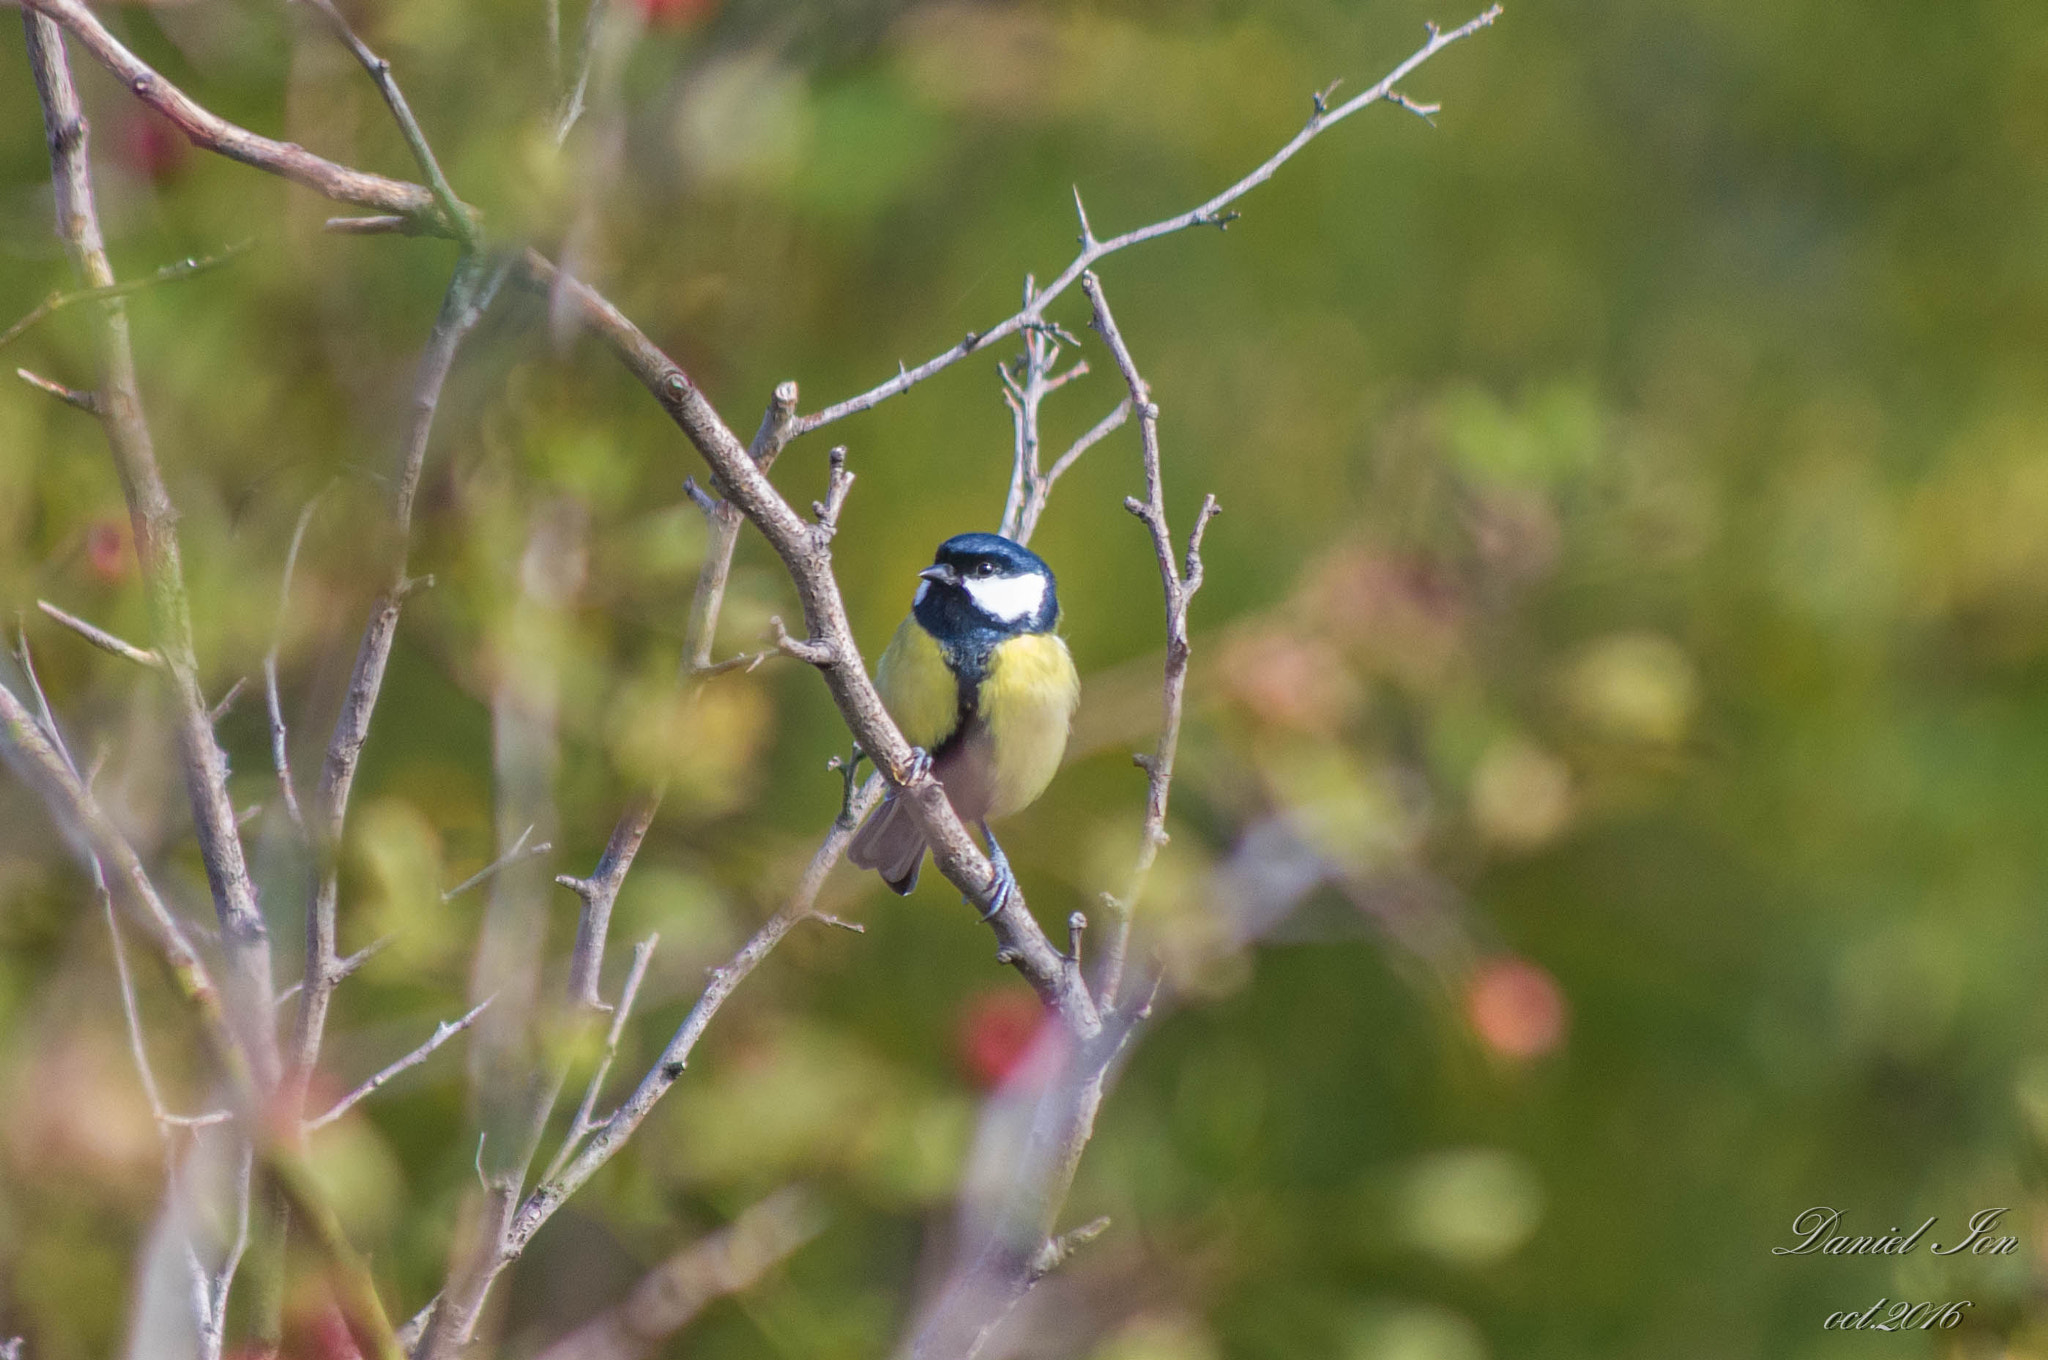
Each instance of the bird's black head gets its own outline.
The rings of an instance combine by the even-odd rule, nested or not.
[[[1050,631],[1059,614],[1053,573],[1041,558],[1013,540],[989,533],[967,533],[941,543],[932,566],[923,571],[913,610],[921,625],[942,641],[977,633],[1015,634]]]

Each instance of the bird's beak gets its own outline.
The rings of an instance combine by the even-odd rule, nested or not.
[[[918,572],[919,577],[924,580],[951,586],[959,584],[960,578],[955,568],[947,564],[937,564]]]

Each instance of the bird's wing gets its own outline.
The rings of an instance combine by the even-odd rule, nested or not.
[[[882,700],[908,742],[929,752],[936,751],[955,732],[960,720],[960,687],[936,640],[912,617],[906,617],[876,666],[876,684]]]

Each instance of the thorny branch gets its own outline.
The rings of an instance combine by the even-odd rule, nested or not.
[[[1149,777],[1147,809],[1133,885],[1122,901],[1106,899],[1114,914],[1091,991],[1105,1021],[1099,1033],[1076,1037],[1057,1074],[1047,1083],[1030,1114],[1028,1134],[1014,1165],[1005,1166],[1002,1193],[965,1238],[958,1262],[905,1348],[909,1360],[973,1360],[1035,1283],[1107,1226],[1101,1219],[1062,1235],[1054,1233],[1113,1071],[1151,1007],[1150,993],[1133,1006],[1122,997],[1131,903],[1165,839],[1164,822],[1183,705],[1188,656],[1187,609],[1201,581],[1200,541],[1217,507],[1213,496],[1206,497],[1190,536],[1184,565],[1176,563],[1165,507],[1155,405],[1092,272],[1083,272],[1080,282],[1093,307],[1092,325],[1103,337],[1129,390],[1129,405],[1139,416],[1146,498],[1124,502],[1152,532],[1165,596],[1168,638],[1160,738],[1152,756],[1139,758]],[[1069,953],[1078,971],[1084,917],[1071,917]]]
[[[768,466],[788,439],[877,404],[998,338],[1020,331],[1042,346],[1051,330],[1042,312],[1106,254],[1192,226],[1228,224],[1226,208],[1335,122],[1381,99],[1426,113],[1394,87],[1426,59],[1499,17],[1498,5],[1457,29],[1439,32],[1377,85],[1333,110],[1320,95],[1308,125],[1260,167],[1197,209],[1105,240],[1096,238],[1077,196],[1082,252],[1009,319],[869,392],[798,419],[794,384],[780,388],[752,448],[743,447],[683,371],[601,295],[530,250],[512,261],[520,283],[554,297],[568,317],[600,338],[655,397],[708,462],[718,497],[699,496],[713,523],[712,547],[694,604],[686,679],[725,669],[710,662],[718,607],[740,522],[754,522],[786,564],[804,607],[806,659],[818,666],[857,739],[882,772],[854,793],[789,901],[713,978],[653,1069],[560,1169],[551,1168],[509,1221],[484,1284],[514,1259],[555,1209],[621,1147],[680,1073],[711,1018],[744,978],[800,920],[817,915],[815,897],[886,778],[904,780],[910,755],[861,666],[830,565],[829,540],[850,479],[838,478],[816,524],[804,521],[767,481]],[[1150,776],[1144,847],[1093,990],[1081,976],[1077,918],[1066,955],[1055,948],[1015,893],[993,921],[1001,960],[1016,966],[1079,1039],[1080,1054],[1039,1133],[1051,1157],[1037,1212],[1056,1218],[1112,1063],[1150,1004],[1121,1003],[1121,953],[1129,906],[1164,836],[1165,805],[1185,673],[1186,601],[1200,585],[1199,539],[1215,503],[1205,501],[1182,569],[1175,570],[1158,483],[1156,413],[1095,289],[1090,288],[1102,328],[1134,393],[1041,475],[1036,470],[1036,431],[1020,429],[1015,532],[1028,537],[1052,482],[1137,409],[1146,445],[1147,499],[1132,506],[1153,532],[1168,600],[1169,654],[1161,744],[1142,763]],[[336,220],[334,230],[474,237],[473,217],[445,185],[385,65],[341,25],[339,30],[385,93],[433,188],[362,173],[239,128],[200,106],[129,52],[76,0],[24,0],[31,37],[55,43],[52,19],[195,143],[383,216]],[[162,948],[232,1074],[248,1072],[202,965],[185,945],[139,864],[22,707],[0,688],[0,723],[10,754],[113,868],[117,892],[145,924],[174,932]],[[473,251],[466,252],[423,367],[420,408],[398,483],[396,518],[404,542],[432,409],[448,360],[492,288]],[[322,779],[332,846],[396,619],[396,604],[412,586],[400,565],[368,628],[328,764],[344,764],[338,794]],[[351,1324],[373,1354],[395,1354],[376,1294],[294,1160],[272,1157],[271,1174],[341,1272]],[[577,956],[590,985],[575,994],[592,1005],[604,928],[588,904],[602,894],[606,911],[660,801],[658,789],[629,806],[591,880],[566,880],[587,902]],[[993,872],[929,775],[904,785],[942,873],[985,907]],[[1004,1245],[998,1256],[1013,1299],[1095,1229]],[[300,1049],[317,976],[329,990],[348,965],[333,959],[330,915],[326,967],[309,975]],[[120,425],[119,398],[71,391],[44,383]],[[82,119],[75,134],[53,120],[53,158],[61,168],[67,138],[83,173]],[[190,654],[163,653],[175,680]],[[576,1122],[589,1123],[601,1071]],[[985,1340],[1007,1303],[981,1324],[975,1346]],[[1058,385],[1046,362],[1038,396]],[[118,298],[102,299],[109,319],[118,319]],[[86,270],[93,289],[114,286]]]
[[[1214,495],[1206,495],[1189,534],[1184,562],[1177,562],[1165,506],[1158,429],[1159,410],[1116,324],[1098,280],[1089,272],[1082,275],[1082,285],[1093,309],[1091,324],[1104,338],[1129,389],[1130,401],[1139,414],[1145,499],[1127,498],[1124,506],[1144,523],[1152,538],[1164,595],[1167,641],[1163,680],[1161,732],[1152,755],[1133,757],[1148,776],[1147,804],[1137,859],[1128,888],[1121,899],[1105,894],[1104,901],[1113,918],[1095,984],[1096,994],[1112,1009],[1119,1003],[1133,907],[1159,851],[1167,842],[1165,819],[1182,715],[1189,656],[1188,609],[1203,580],[1201,542],[1219,507]]]
[[[1497,3],[1463,25],[1446,31],[1430,24],[1428,41],[1369,89],[1332,109],[1321,94],[1315,98],[1313,113],[1297,134],[1254,170],[1202,204],[1183,213],[1102,240],[1095,237],[1077,189],[1075,201],[1081,231],[1079,252],[1050,284],[1038,291],[1016,312],[986,330],[968,333],[960,343],[860,395],[839,402],[798,420],[797,434],[805,434],[881,403],[1006,336],[1042,324],[1045,308],[1102,258],[1117,251],[1196,226],[1225,227],[1237,215],[1224,210],[1267,179],[1318,135],[1360,110],[1384,100],[1410,106],[1396,88],[1399,82],[1443,49],[1493,23],[1503,11]]]

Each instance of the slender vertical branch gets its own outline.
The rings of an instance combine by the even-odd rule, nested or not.
[[[382,588],[372,606],[326,755],[311,809],[310,832],[319,867],[307,913],[304,982],[293,1037],[294,1110],[302,1103],[305,1085],[318,1061],[333,990],[340,980],[336,913],[341,845],[353,781],[378,700],[405,599],[416,585],[407,574],[414,504],[442,392],[460,346],[486,310],[502,275],[478,255],[460,257],[416,374],[412,413],[394,477],[390,517],[393,545]]]
[[[292,585],[303,540],[320,499],[317,494],[304,507],[296,523],[284,564],[279,590],[279,603],[272,630],[271,644],[265,656],[263,667],[273,766],[288,817],[302,837],[307,829],[289,762],[287,726],[282,711],[279,681],[279,660],[286,620],[290,610]]]
[[[269,941],[227,789],[227,760],[215,739],[211,714],[199,682],[173,505],[160,471],[139,393],[124,300],[112,293],[95,304],[99,378],[95,404],[124,490],[147,593],[155,653],[162,659],[174,692],[177,732],[188,797],[216,910],[229,983],[229,1011],[241,1035],[255,1081],[265,1090],[277,1081],[279,1063],[272,1016],[273,994]],[[104,290],[115,284],[98,220],[89,167],[88,129],[57,25],[39,12],[24,11],[27,46],[49,138],[58,228],[85,286]]]
[[[1152,754],[1134,758],[1148,776],[1147,802],[1138,856],[1124,897],[1104,896],[1113,916],[1094,989],[1105,1006],[1116,1007],[1120,996],[1133,909],[1151,868],[1168,839],[1165,822],[1182,715],[1189,658],[1188,609],[1203,580],[1201,545],[1209,523],[1220,510],[1214,495],[1205,496],[1189,535],[1184,559],[1178,561],[1165,506],[1158,429],[1159,410],[1115,322],[1099,280],[1089,271],[1080,281],[1093,309],[1091,325],[1103,336],[1130,391],[1130,402],[1139,415],[1145,499],[1126,498],[1125,508],[1144,523],[1152,539],[1161,580],[1166,620],[1166,654],[1163,679],[1161,732]]]

